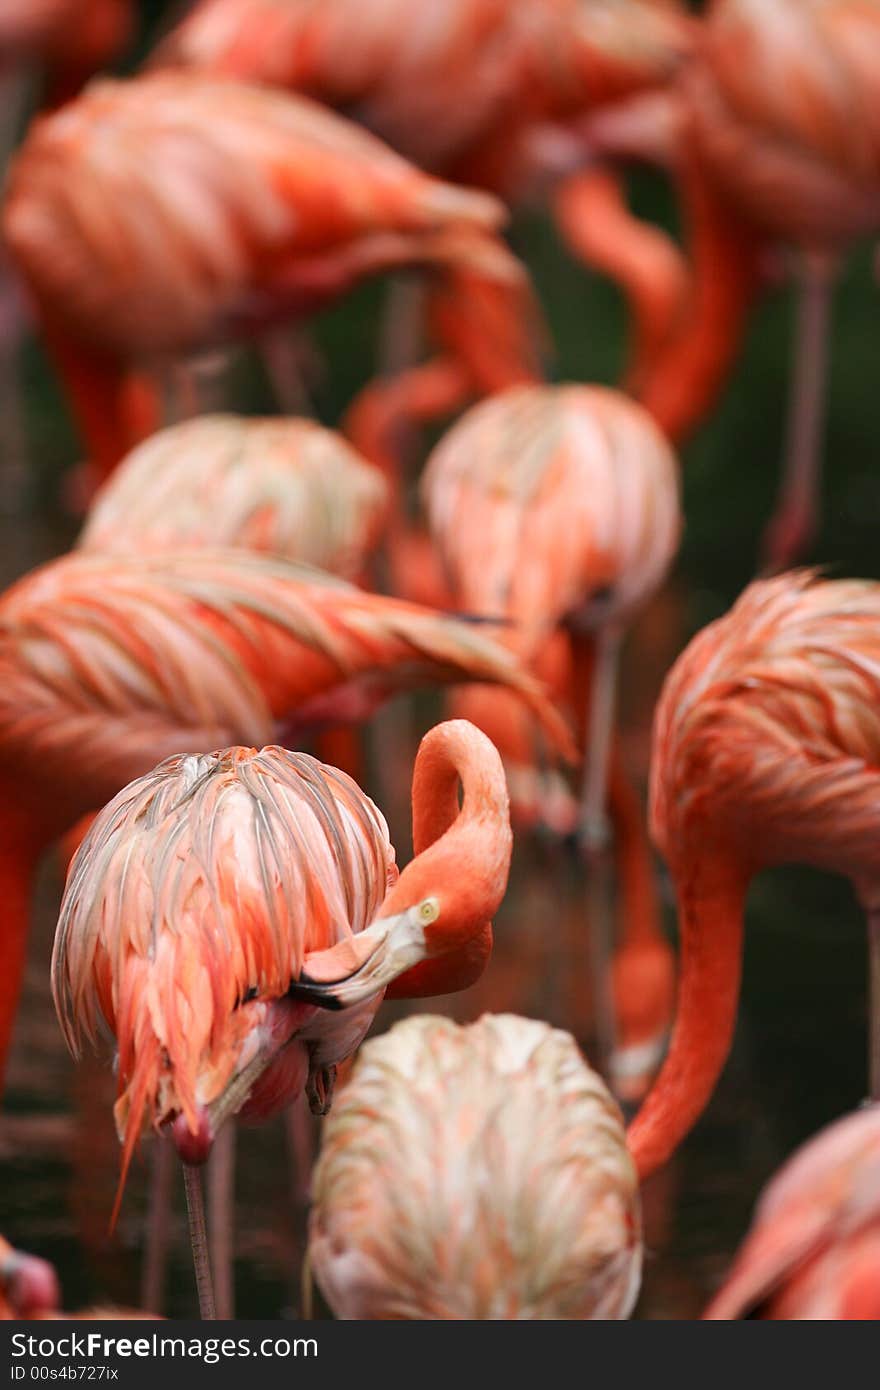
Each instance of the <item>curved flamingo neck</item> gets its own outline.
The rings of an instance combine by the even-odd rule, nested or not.
[[[619,877],[622,887],[621,898],[623,911],[619,937],[621,944],[631,946],[664,941],[652,854],[645,827],[642,806],[638,795],[630,781],[624,764],[619,737],[615,737],[611,749],[609,770],[608,809],[614,832],[614,853]]]
[[[416,997],[445,993],[464,988],[479,978],[492,950],[491,920],[505,892],[512,845],[507,786],[500,758],[490,741],[467,721],[455,720],[433,728],[421,743],[414,770],[412,795],[414,858],[383,905],[383,915],[397,910],[394,902],[407,903],[436,891],[439,879],[445,880],[460,912],[474,925],[465,944],[424,961],[398,977],[387,991],[387,997]]]
[[[673,336],[684,313],[690,286],[690,273],[684,256],[666,232],[634,216],[628,207],[621,178],[609,169],[597,167],[567,177],[554,195],[554,213],[561,233],[574,255],[589,266],[609,276],[625,296],[631,313],[629,360],[625,388],[636,393],[643,378]]]
[[[680,328],[654,360],[652,369],[643,373],[637,396],[674,443],[682,440],[704,421],[726,383],[741,346],[747,320],[760,283],[759,246],[753,234],[718,197],[695,157],[684,156],[680,177],[690,233],[693,283],[690,311],[685,314]]]
[[[706,1107],[729,1052],[735,1027],[740,985],[744,906],[749,876],[742,867],[707,850],[691,861],[679,878],[680,952],[679,991],[675,1023],[668,1055],[647,1099],[628,1130],[628,1142],[640,1179],[646,1178],[669,1158]]]
[[[0,922],[0,1092],[3,1086],[6,1066],[25,967],[33,882],[43,846],[32,825],[12,799],[7,797],[0,806],[0,901],[2,905],[2,918]]]

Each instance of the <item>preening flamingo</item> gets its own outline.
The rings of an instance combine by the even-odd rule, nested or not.
[[[99,552],[170,551],[196,547],[239,547],[300,561],[354,580],[362,575],[380,532],[387,506],[387,488],[381,473],[365,461],[336,433],[306,419],[257,419],[227,415],[203,416],[162,430],[133,450],[95,496],[78,542],[80,549]]]
[[[364,575],[388,508],[388,490],[380,472],[365,462],[337,433],[303,419],[258,419],[216,414],[202,417],[161,430],[126,457],[92,500],[78,548],[100,553],[154,553],[204,547],[233,546],[299,560],[354,578]],[[165,1144],[155,1154],[143,1266],[142,1301],[147,1308],[162,1309],[172,1166]],[[231,1132],[209,1178],[209,1203],[216,1211],[211,1233],[218,1267],[217,1302],[223,1316],[232,1316],[230,1266],[221,1251],[229,1245],[230,1227],[218,1214],[232,1188],[234,1159]],[[357,731],[348,726],[318,732],[314,743],[320,758],[357,776],[362,763]],[[311,1135],[300,1107],[289,1118],[291,1144],[305,1174],[304,1153]],[[61,847],[65,869],[94,817],[90,813],[64,837]]]
[[[768,1185],[757,1206],[753,1224],[728,1278],[704,1315],[711,1320],[758,1318],[793,1320],[880,1320],[880,1107],[874,1105],[835,1122],[800,1148]]]
[[[880,585],[871,582],[818,580],[805,571],[751,584],[727,615],[706,627],[689,645],[668,676],[656,713],[651,775],[652,832],[670,867],[680,908],[680,994],[670,1049],[656,1084],[633,1124],[630,1138],[642,1166],[659,1167],[692,1126],[708,1101],[731,1045],[739,995],[744,902],[750,879],[765,866],[801,861],[850,877],[868,918],[870,962],[870,1084],[873,1097],[880,1095],[880,890],[876,860],[878,766],[880,747],[878,666],[880,621]]]
[[[5,1061],[23,967],[32,876],[42,851],[87,812],[93,811],[165,756],[244,741],[257,747],[326,720],[351,722],[366,716],[392,691],[434,681],[493,680],[519,688],[547,722],[548,735],[571,753],[567,731],[517,657],[477,627],[405,603],[365,593],[320,572],[239,551],[194,551],[174,556],[109,556],[76,554],[46,566],[12,587],[0,601],[0,874],[4,891],[4,920],[0,943],[0,1059]]]
[[[123,1178],[142,1127],[168,1125],[184,1164],[195,1235],[199,1204],[197,1172],[223,1123],[238,1112],[261,1119],[287,1104],[304,1086],[318,1114],[329,1108],[336,1063],[355,1051],[392,981],[397,995],[438,993],[465,987],[480,975],[491,951],[491,919],[505,892],[512,844],[505,781],[499,756],[485,736],[462,720],[431,729],[420,746],[413,773],[414,859],[399,877],[383,817],[351,779],[309,757],[274,747],[172,757],[119,793],[97,817],[72,865],[61,910],[53,957],[53,993],[65,1036],[74,1052],[102,1018],[118,1041],[117,1124],[123,1144]],[[212,1302],[201,1258],[197,1261],[203,1315],[211,1316]]]
[[[542,1319],[627,1318],[638,1294],[642,1255],[638,1185],[619,1110],[600,1077],[587,1065],[569,1034],[515,1015],[485,1015],[464,1028],[443,1017],[413,1016],[365,1045],[323,1131],[322,1150],[315,1170],[308,1261],[334,1314],[345,1319]]]
[[[220,73],[310,95],[349,112],[420,166],[510,195],[535,176],[577,157],[565,135],[589,109],[669,82],[692,49],[694,23],[679,0],[520,0],[449,0],[438,17],[409,0],[381,0],[368,6],[343,0],[201,0],[162,43],[151,61],[156,65]]]
[[[476,338],[469,322],[454,344],[486,391],[509,381],[510,342],[527,345],[535,314],[525,272],[497,235],[505,208],[488,194],[456,188],[425,175],[368,133],[302,97],[194,73],[154,73],[127,82],[98,82],[62,111],[35,122],[12,168],[3,217],[5,239],[35,299],[50,348],[59,362],[98,470],[106,474],[132,442],[127,379],[132,367],[167,368],[170,362],[324,307],[366,276],[402,265],[435,271],[444,324],[476,293],[492,309]]]

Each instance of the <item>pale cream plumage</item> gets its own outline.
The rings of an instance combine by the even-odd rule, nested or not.
[[[97,494],[79,540],[79,549],[104,553],[184,549],[190,546],[232,546],[271,553],[353,578],[362,572],[367,556],[377,540],[387,503],[388,488],[379,470],[369,464],[338,434],[306,419],[256,419],[226,415],[203,416],[162,430],[132,451]]]
[[[598,386],[517,386],[475,406],[445,435],[430,457],[423,481],[423,495],[432,531],[458,601],[470,611],[515,618],[536,638],[600,599],[602,617],[626,615],[656,587],[675,555],[681,527],[677,465],[672,451],[648,415],[623,394]]]
[[[513,1319],[626,1317],[631,1310],[639,1285],[641,1254],[638,1188],[618,1109],[600,1078],[585,1063],[571,1037],[545,1024],[508,1015],[487,1015],[466,1028],[440,1017],[412,1017],[365,1046],[325,1128],[322,1152],[315,1173],[309,1249],[311,1265],[336,1316],[364,1319]]]

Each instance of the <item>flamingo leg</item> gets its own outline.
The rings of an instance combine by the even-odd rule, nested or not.
[[[298,1216],[306,1210],[309,1201],[310,1179],[314,1153],[314,1122],[303,1097],[299,1096],[286,1112],[286,1124],[287,1144],[291,1160],[292,1177],[291,1182],[291,1195],[295,1211]]]
[[[172,1144],[164,1137],[158,1136],[153,1151],[147,1218],[144,1262],[142,1271],[141,1304],[148,1312],[161,1313],[163,1309],[169,1232],[169,1221],[172,1198],[172,1177],[174,1169],[174,1154]]]
[[[286,326],[260,334],[259,349],[264,368],[277,403],[284,414],[312,418],[315,414],[311,393],[311,378],[315,373],[308,368],[314,365],[316,351],[304,331],[293,331]]]
[[[873,1102],[880,1102],[880,911],[875,911],[868,914],[869,966],[869,1075],[870,1097]]]
[[[806,260],[801,271],[796,318],[794,370],[789,407],[784,469],[775,511],[764,538],[763,551],[767,570],[774,572],[787,568],[799,558],[812,539],[818,519],[822,456],[827,395],[828,349],[833,291],[833,273],[828,261],[814,257]]]
[[[596,1040],[600,1067],[607,1073],[616,1048],[613,983],[613,955],[615,931],[615,903],[611,824],[607,812],[607,803],[614,724],[615,700],[621,641],[620,629],[611,624],[604,624],[598,631],[594,646],[593,669],[589,692],[585,765],[581,804],[580,846],[587,870],[587,903]]]
[[[200,1167],[183,1162],[183,1170],[191,1244],[199,1303],[201,1320],[216,1320],[216,1311],[207,1240],[203,1186]]]
[[[5,514],[16,515],[21,511],[28,474],[28,452],[24,394],[20,374],[22,341],[25,315],[15,273],[3,255],[0,261],[0,408],[4,424],[2,454],[0,458],[0,507]],[[32,74],[26,67],[12,65],[0,69],[0,169],[7,170],[14,153],[31,99]]]
[[[234,1124],[227,1123],[220,1131],[214,1144],[208,1166],[208,1198],[211,1265],[214,1272],[217,1317],[221,1319],[234,1318],[234,1231],[233,1222],[236,1132]]]

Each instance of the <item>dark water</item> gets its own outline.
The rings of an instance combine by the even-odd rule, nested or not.
[[[791,1150],[822,1125],[855,1106],[866,1092],[864,924],[847,885],[804,869],[767,873],[755,884],[749,902],[743,997],[734,1051],[710,1108],[673,1163],[645,1191],[648,1254],[639,1317],[693,1318],[723,1275],[763,1183]],[[106,1234],[119,1157],[110,1116],[114,1089],[106,1062],[73,1063],[64,1051],[48,992],[48,963],[60,889],[57,869],[49,862],[36,908],[27,981],[0,1128],[0,1228],[11,1240],[56,1262],[70,1308],[100,1299],[137,1304],[147,1167],[135,1166],[116,1235]],[[753,573],[759,531],[771,508],[780,454],[791,324],[791,295],[784,289],[764,302],[754,319],[744,360],[710,427],[685,452],[687,532],[676,579],[676,627],[657,636],[646,618],[641,649],[657,648],[659,660],[631,659],[623,697],[636,764],[646,745],[646,724],[662,665],[695,629],[724,610]],[[837,293],[823,529],[812,558],[840,573],[880,577],[880,401],[877,390],[877,300],[865,253],[849,268]],[[521,844],[507,901],[497,921],[497,947],[486,988],[447,1002],[457,1018],[475,1017],[486,1004],[543,1016],[588,1039],[590,1022],[579,1004],[586,945],[558,928],[583,891],[576,878]],[[242,1315],[270,1317],[298,1310],[302,1215],[281,1123],[240,1132],[236,1211],[237,1310]],[[559,377],[612,381],[623,358],[622,309],[613,290],[579,273],[558,248],[550,228],[537,216],[515,228],[515,243],[533,267],[559,349]],[[78,453],[64,411],[36,349],[30,347],[24,365],[31,453],[24,515],[0,517],[0,575],[4,582],[68,545],[74,530],[58,504],[59,481]],[[368,372],[379,291],[370,286],[318,327],[327,373],[316,397],[319,413],[329,424]],[[190,1315],[196,1307],[178,1190],[167,1311]],[[236,380],[237,401],[261,409],[267,391],[255,368],[244,365]],[[662,190],[648,177],[636,183],[636,205],[667,216]],[[389,1007],[378,1018],[381,1029],[395,1016]]]

